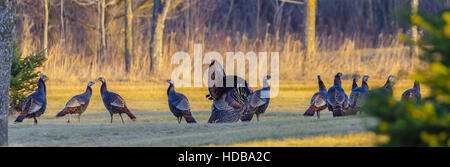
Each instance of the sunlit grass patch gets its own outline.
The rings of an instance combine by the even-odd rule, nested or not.
[[[372,132],[367,132],[363,133],[350,134],[341,136],[342,135],[336,136],[325,136],[309,137],[300,139],[296,138],[289,138],[281,140],[276,140],[270,139],[262,141],[256,141],[244,143],[238,143],[227,146],[232,147],[370,147],[375,146],[379,143],[385,143],[390,139],[386,136],[382,136],[378,135]]]
[[[275,140],[283,140],[289,138],[304,138],[324,135],[329,136],[342,135],[366,132],[375,124],[375,120],[362,116],[353,116],[333,118],[331,112],[324,112],[319,120],[317,118],[303,117],[299,112],[271,112],[264,114],[260,122],[219,124],[207,124],[210,111],[193,111],[194,116],[198,122],[197,124],[188,124],[183,121],[182,124],[178,124],[175,117],[168,111],[154,112],[156,111],[148,112],[143,111],[135,114],[137,118],[137,122],[133,122],[125,117],[125,124],[121,123],[120,119],[117,115],[112,124],[109,121],[109,114],[105,113],[86,114],[82,116],[81,122],[75,121],[69,124],[65,123],[67,118],[56,119],[53,115],[46,115],[39,117],[39,125],[33,125],[33,120],[27,119],[22,124],[13,124],[14,116],[9,119],[9,141],[10,146],[110,146],[187,146],[230,145],[234,143],[243,143],[257,141],[262,141],[270,139]]]

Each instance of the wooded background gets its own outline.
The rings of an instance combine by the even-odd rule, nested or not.
[[[369,73],[383,78],[388,74],[407,73],[411,68],[410,52],[403,51],[404,46],[397,41],[397,33],[410,34],[411,27],[403,25],[395,11],[400,8],[408,9],[411,5],[412,0],[317,0],[315,14],[315,34],[314,43],[315,51],[320,52],[306,61],[304,52],[306,21],[307,15],[304,1],[294,0],[122,0],[18,0],[16,23],[16,40],[21,46],[23,56],[48,48],[47,53],[48,60],[42,71],[55,80],[88,80],[101,75],[117,80],[138,80],[149,81],[170,77],[170,73],[154,70],[155,63],[158,68],[171,69],[170,60],[172,54],[178,51],[193,52],[192,48],[195,43],[203,44],[203,52],[217,51],[223,54],[228,51],[256,51],[280,51],[281,79],[296,80],[322,73],[331,75],[339,70],[345,73]],[[450,6],[450,0],[424,0],[419,3],[419,11],[428,14],[432,14]],[[371,50],[369,54],[363,51],[385,47],[381,58],[377,50]],[[333,69],[324,69],[331,63],[339,63],[340,67]],[[369,69],[364,65],[376,65]]]

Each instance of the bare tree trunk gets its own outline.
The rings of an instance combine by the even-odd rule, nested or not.
[[[190,0],[186,0],[186,4],[187,8],[185,12],[186,13],[185,16],[185,38],[186,36],[185,42],[185,46],[184,46],[186,50],[189,50],[189,42],[191,41],[190,38],[190,23],[189,25],[190,21]]]
[[[101,37],[102,41],[102,50],[103,48],[102,54],[104,51],[107,47],[106,39],[105,22],[106,7],[106,3],[105,1],[107,0],[100,0],[102,1],[101,6],[101,29],[102,39]]]
[[[125,64],[125,69],[127,73],[130,71],[130,60],[134,57],[133,50],[133,9],[132,0],[126,0],[125,9],[126,16],[125,19]]]
[[[419,0],[412,0],[411,3],[411,11],[412,9],[411,13],[414,15],[417,14],[418,10],[419,2]],[[413,25],[411,28],[412,38],[414,42],[417,42],[419,37],[418,38],[418,33],[417,26]],[[413,50],[413,54],[416,55],[417,55],[419,50],[417,49],[419,48],[414,45],[412,49]]]
[[[273,30],[275,33],[275,50],[279,50],[279,46],[280,32],[280,24],[282,19],[281,15],[282,16],[285,3],[285,1],[281,2],[281,4],[278,3],[278,1],[275,1],[276,9],[273,20]]]
[[[102,55],[102,51],[101,53],[102,47],[102,43],[101,36],[102,38],[101,29],[101,0],[98,0],[97,5],[97,9],[98,13],[97,18],[97,27],[96,27],[98,32],[97,33],[98,37],[97,41],[98,39],[97,46],[97,62],[95,63],[99,63],[101,61]]]
[[[257,5],[256,20],[256,36],[258,39],[260,32],[259,26],[260,24],[260,20],[261,4],[261,0],[257,0],[257,4],[255,5]]]
[[[105,61],[104,60],[104,50],[106,49],[106,45],[105,22],[105,6],[106,8],[105,0],[98,0],[97,8],[98,12],[98,22],[97,26],[99,33],[99,40],[97,54],[98,58],[97,60],[101,62]],[[98,61],[97,63],[99,63]]]
[[[306,49],[306,54],[307,58],[311,58],[313,56],[310,54],[314,53],[315,49],[315,32],[316,12],[316,0],[307,0],[306,7],[306,11],[307,17],[306,15],[305,29],[305,33],[304,42]]]
[[[16,0],[0,0],[0,26],[1,24],[0,33],[0,93],[0,146],[7,146],[8,142],[8,129],[9,97],[10,81],[11,59],[13,57],[14,47],[15,21],[15,8]]]
[[[233,12],[234,4],[234,0],[231,0],[227,15],[226,16],[224,23],[224,26],[222,27],[227,28],[229,20],[231,16],[232,10]]]
[[[62,56],[65,50],[65,30],[64,13],[64,0],[61,0],[60,3],[60,15],[61,13],[60,20],[61,27],[60,32],[60,43],[61,47],[60,52],[60,56]]]
[[[164,30],[166,17],[171,4],[171,0],[165,0],[164,4],[161,3],[161,0],[154,0],[154,6],[152,19],[152,23],[151,38],[150,43],[151,63],[151,67],[150,72],[151,70],[152,74],[157,74],[159,71],[161,66],[162,54],[162,47]]]
[[[48,55],[48,25],[49,13],[48,4],[48,0],[44,0],[44,34],[43,45],[45,57],[49,56]]]
[[[316,8],[316,0],[307,0],[305,6],[306,11],[305,28],[305,34],[302,41],[303,41],[303,47],[305,50],[305,54],[303,58],[302,67],[303,75],[307,74],[305,73],[306,69],[310,69],[306,66],[308,66],[308,61],[309,61],[314,57],[315,49],[315,36]]]

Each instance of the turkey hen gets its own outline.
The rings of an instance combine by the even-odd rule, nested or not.
[[[406,90],[402,95],[402,101],[406,100],[412,102],[418,103],[421,100],[420,85],[418,81],[415,81],[414,83],[414,87],[411,89]]]
[[[28,96],[25,100],[24,104],[23,104],[21,113],[19,115],[14,122],[18,123],[22,122],[25,118],[33,118],[34,120],[34,124],[38,124],[37,117],[41,116],[45,112],[47,103],[46,92],[46,88],[45,81],[48,80],[48,76],[42,75],[38,81],[38,87],[36,91]]]
[[[328,110],[333,112],[333,116],[335,117],[340,116],[344,116],[345,114],[344,110],[348,107],[348,97],[345,93],[344,89],[341,86],[341,81],[342,73],[339,73],[335,75],[334,84],[335,85],[328,89],[327,96],[327,100]]]
[[[196,123],[196,121],[192,115],[190,111],[190,104],[186,96],[182,94],[175,91],[174,84],[170,79],[166,81],[170,84],[168,89],[167,90],[168,99],[168,103],[170,110],[177,119],[179,124],[180,124],[183,117],[184,117],[187,123]]]
[[[241,121],[246,122],[248,122],[252,120],[254,114],[256,114],[257,120],[259,123],[259,118],[261,114],[264,114],[269,105],[270,99],[270,87],[267,81],[267,80],[271,79],[271,76],[267,75],[269,76],[264,77],[263,82],[263,88],[254,92],[249,95],[248,102],[248,107],[245,112],[243,116],[241,117]]]
[[[370,92],[372,92],[379,95],[385,96],[392,97],[393,93],[393,87],[395,83],[394,82],[395,77],[392,75],[390,75],[387,80],[383,87],[375,89]]]
[[[364,105],[369,93],[369,88],[367,82],[370,77],[367,75],[365,75],[362,80],[362,82],[361,87],[353,88],[351,94],[350,93],[349,105],[349,109],[351,113],[352,114],[356,114],[358,109]]]
[[[320,111],[321,111],[327,108],[327,91],[326,87],[321,79],[320,75],[316,77],[318,78],[319,91],[314,94],[310,101],[310,106],[305,112],[303,115],[306,116],[314,116],[315,113],[317,113],[317,118],[320,119]]]
[[[214,102],[211,107],[212,113],[207,123],[230,123],[239,121],[244,111],[248,105],[248,98],[251,93],[253,93],[253,89],[249,85],[247,81],[240,77],[231,75],[232,76],[226,76],[224,71],[221,65],[217,61],[213,61],[209,66],[208,77],[208,87],[209,93],[206,97]]]
[[[119,114],[120,117],[122,121],[123,124],[124,122],[122,115],[120,115],[124,113],[128,115],[131,120],[136,121],[136,118],[130,111],[127,107],[127,105],[124,99],[119,95],[113,92],[108,91],[107,88],[106,82],[104,78],[100,77],[99,79],[98,77],[98,81],[102,82],[101,88],[100,93],[101,91],[102,102],[103,100],[104,105],[109,112],[111,117],[111,121],[110,122],[112,123],[114,114]]]
[[[70,120],[72,116],[72,114],[78,114],[78,122],[80,122],[80,118],[82,113],[84,113],[88,106],[92,95],[92,90],[91,86],[95,84],[95,82],[91,81],[88,84],[85,92],[81,94],[77,95],[73,97],[66,103],[65,108],[56,115],[56,117],[62,117],[68,114],[70,114],[69,119],[68,117],[67,123],[70,123]]]

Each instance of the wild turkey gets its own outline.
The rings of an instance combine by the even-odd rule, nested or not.
[[[104,78],[101,77],[97,80],[102,82],[101,88],[100,93],[101,91],[101,95],[104,105],[109,112],[111,117],[111,121],[110,122],[112,123],[114,114],[119,114],[120,117],[122,121],[123,124],[124,122],[123,118],[121,114],[124,113],[128,115],[131,120],[136,121],[136,118],[130,111],[127,107],[127,105],[124,99],[119,95],[113,92],[108,91],[107,88],[106,82]]]
[[[362,80],[362,82],[361,87],[359,87],[352,89],[352,91],[350,95],[349,104],[349,109],[351,110],[352,114],[355,114],[357,112],[358,108],[362,107],[364,105],[369,93],[369,88],[367,82],[370,77],[367,75],[365,75]]]
[[[334,82],[334,86],[333,86],[328,90],[327,95],[327,103],[329,111],[332,111],[334,117],[339,116],[343,116],[345,115],[344,111],[348,106],[348,97],[345,93],[344,89],[341,86],[341,79],[342,73],[338,73],[335,77]]]
[[[411,102],[413,102],[417,103],[421,100],[420,85],[418,81],[415,81],[414,83],[414,87],[411,89],[406,90],[402,95],[402,101],[407,100]]]
[[[245,108],[248,107],[248,98],[251,93],[253,93],[253,90],[245,80],[240,77],[236,76],[226,76],[224,71],[221,65],[214,60],[209,66],[208,77],[208,87],[209,93],[206,97],[214,102],[211,107],[212,113],[207,123],[227,123],[236,122],[240,119],[243,114]],[[231,80],[234,83],[230,83]]]
[[[44,113],[46,109],[47,102],[46,93],[46,88],[45,81],[48,80],[48,76],[42,75],[38,81],[38,87],[36,91],[28,96],[25,100],[25,101],[22,107],[22,110],[18,117],[16,118],[15,123],[19,123],[23,121],[24,118],[33,118],[34,120],[34,124],[37,124],[38,122],[36,117],[38,117]]]
[[[85,92],[81,94],[77,95],[73,97],[66,103],[65,108],[56,115],[56,117],[62,117],[68,114],[70,114],[69,118],[66,123],[70,123],[70,120],[72,116],[72,114],[78,114],[78,122],[80,122],[80,117],[82,113],[84,113],[89,104],[92,94],[92,90],[91,86],[96,83],[92,81],[91,80],[88,84]]]
[[[385,96],[387,96],[392,97],[393,93],[393,88],[394,84],[395,84],[393,80],[394,80],[395,77],[392,75],[390,75],[387,80],[383,87],[372,90],[371,92],[373,92],[380,95]]]
[[[168,102],[170,110],[177,119],[179,124],[180,124],[181,121],[183,117],[184,117],[187,123],[196,123],[196,121],[192,115],[190,111],[190,104],[187,98],[187,97],[180,93],[175,92],[174,84],[171,80],[167,80],[167,81],[170,85],[168,89],[167,88]]]
[[[248,122],[252,120],[254,114],[256,114],[258,123],[259,121],[260,114],[264,114],[269,105],[270,99],[270,87],[267,81],[267,80],[271,79],[271,76],[267,75],[269,76],[264,77],[263,82],[263,88],[254,92],[249,95],[248,102],[248,107],[241,118],[241,121],[246,122]]]
[[[357,83],[358,79],[359,78],[354,77],[356,78],[353,79],[352,90],[358,87]]]
[[[327,108],[327,91],[326,87],[321,79],[320,75],[317,76],[318,79],[319,91],[314,94],[310,101],[310,106],[305,112],[303,115],[306,116],[314,116],[315,113],[317,113],[317,118],[320,119],[320,111],[321,111]]]

